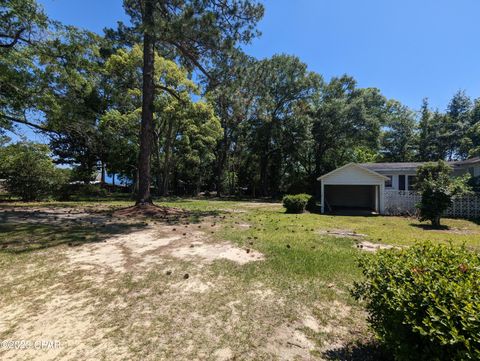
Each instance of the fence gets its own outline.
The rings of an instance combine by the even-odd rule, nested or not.
[[[416,206],[421,200],[421,195],[414,191],[385,190],[385,213],[391,215],[416,215],[418,212]],[[474,194],[455,198],[451,207],[443,214],[448,217],[459,218],[480,218],[480,195]]]

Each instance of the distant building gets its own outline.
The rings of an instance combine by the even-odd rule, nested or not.
[[[345,209],[360,209],[367,210],[381,214],[392,213],[393,209],[397,213],[412,211],[412,202],[406,201],[406,198],[414,199],[416,195],[414,190],[417,168],[426,163],[395,163],[365,163],[361,164],[351,163],[336,169],[318,178],[321,183],[321,207],[322,213]],[[453,176],[457,177],[469,173],[474,177],[480,176],[480,158],[477,157],[463,161],[446,162],[453,168]]]

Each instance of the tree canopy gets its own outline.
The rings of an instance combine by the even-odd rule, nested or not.
[[[139,203],[151,201],[151,191],[159,195],[176,194],[196,194],[202,191],[215,191],[220,195],[279,196],[286,193],[314,193],[318,176],[349,162],[389,161],[393,162],[454,160],[480,156],[480,99],[472,99],[463,91],[457,91],[444,109],[432,109],[426,97],[420,109],[411,109],[395,99],[387,99],[378,88],[361,88],[352,76],[342,75],[325,80],[294,55],[280,54],[258,60],[242,51],[241,45],[252,41],[260,34],[256,26],[265,11],[259,1],[245,0],[124,0],[124,8],[131,20],[99,34],[66,25],[49,18],[35,0],[8,0],[0,4],[0,148],[9,147],[7,135],[20,132],[23,125],[48,136],[49,155],[55,163],[70,165],[76,180],[89,183],[101,169],[130,183]]]

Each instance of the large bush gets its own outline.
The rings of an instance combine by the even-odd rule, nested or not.
[[[366,280],[355,285],[353,293],[356,298],[364,300],[369,314],[369,322],[379,338],[398,360],[480,360],[480,255],[459,247],[426,243],[417,245],[407,249],[395,251],[382,251],[373,256],[366,256],[359,262]]]
[[[286,209],[287,214],[288,213],[303,213],[305,210],[308,202],[311,197],[310,195],[306,194],[299,194],[295,195],[287,195],[283,197],[283,205]]]
[[[57,193],[62,186],[67,180],[67,174],[62,170],[56,168],[49,155],[49,149],[47,145],[25,142],[10,145],[0,149],[0,178],[5,178],[5,184],[6,188],[9,193],[22,199],[28,201],[41,199]]]
[[[436,227],[440,227],[440,217],[452,204],[453,197],[461,195],[469,192],[469,187],[467,184],[469,179],[469,175],[462,177],[451,177],[452,169],[445,161],[440,161],[436,163],[430,162],[419,167],[417,171],[417,176],[416,189],[422,194],[421,202],[416,206],[419,208],[421,221],[431,221],[432,225]]]

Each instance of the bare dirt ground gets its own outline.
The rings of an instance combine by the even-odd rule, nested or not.
[[[282,294],[260,282],[251,283],[242,279],[243,267],[253,262],[265,262],[265,255],[251,248],[238,246],[214,236],[221,226],[210,216],[197,223],[181,222],[174,224],[158,221],[146,221],[142,227],[135,226],[122,233],[104,237],[95,242],[46,249],[7,262],[13,262],[0,281],[4,290],[8,289],[0,299],[0,340],[26,341],[21,345],[0,345],[0,360],[271,360],[322,360],[326,350],[340,347],[351,331],[342,326],[345,320],[356,317],[350,307],[337,301],[316,304],[313,308],[305,308],[292,297]],[[60,224],[67,222],[100,226],[122,221],[122,214],[91,213],[87,210],[57,209],[16,210],[3,217],[6,222]],[[317,343],[319,335],[326,336],[327,344]],[[250,228],[249,224],[236,222],[239,229]],[[127,213],[123,222],[136,223]],[[55,342],[40,347],[42,340]],[[300,288],[291,293],[306,291]]]

